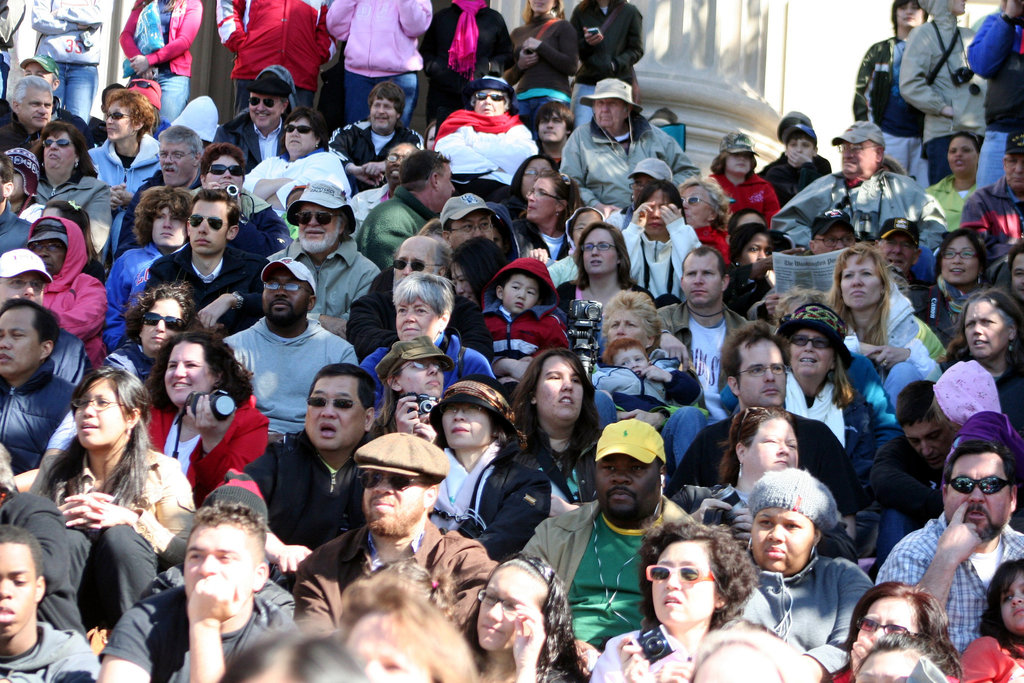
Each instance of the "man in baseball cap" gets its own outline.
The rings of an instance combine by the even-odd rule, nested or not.
[[[442,233],[452,250],[473,237],[482,236],[498,243],[498,233],[495,226],[495,213],[482,198],[475,194],[467,193],[449,199],[445,204],[440,215],[442,226]]]
[[[811,226],[812,238],[809,247],[812,254],[820,254],[840,250],[853,245],[856,241],[854,230],[848,214],[837,209],[832,209],[815,218]]]
[[[883,225],[879,234],[878,245],[890,266],[899,272],[909,284],[925,284],[917,280],[911,268],[920,256],[919,237],[918,223],[903,217],[895,217],[887,220]]]
[[[433,575],[445,576],[453,581],[456,598],[453,617],[458,625],[465,626],[471,615],[479,593],[495,563],[487,555],[482,545],[457,533],[442,534],[428,518],[438,495],[440,482],[448,475],[449,461],[443,450],[422,438],[408,434],[393,433],[378,437],[354,452],[363,487],[363,510],[367,525],[347,532],[313,552],[299,567],[294,591],[297,623],[308,631],[329,632],[340,626],[341,594],[351,582],[383,564],[410,558]]]
[[[257,407],[270,421],[271,438],[275,439],[288,433],[301,431],[305,421],[307,390],[321,366],[337,362],[357,362],[355,351],[347,341],[327,331],[315,320],[309,317],[317,299],[316,280],[311,271],[302,263],[289,256],[268,263],[262,270],[261,277],[263,283],[262,304],[264,316],[251,327],[229,337],[225,340],[233,349],[236,357],[252,374],[253,392],[257,400]]]

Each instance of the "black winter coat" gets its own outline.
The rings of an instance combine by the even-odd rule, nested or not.
[[[360,166],[370,162],[385,162],[391,149],[399,144],[410,143],[422,150],[424,143],[422,137],[415,131],[398,124],[391,139],[385,144],[380,153],[376,153],[369,120],[363,120],[346,126],[335,131],[329,143],[329,149],[341,157],[344,165],[350,163]],[[358,191],[369,189],[373,186],[358,180]]]
[[[606,15],[600,10],[596,2],[591,2],[585,7],[581,4],[577,5],[570,18],[570,22],[576,30],[581,64],[576,76],[576,82],[592,85],[603,79],[613,77],[628,83],[632,83],[634,66],[644,54],[642,16],[638,8],[624,0],[613,0]],[[584,29],[589,28],[602,28],[607,18],[619,6],[623,7],[608,27],[602,29],[604,39],[592,47],[584,39]]]
[[[227,142],[235,145],[242,150],[245,160],[245,169],[247,174],[253,170],[262,160],[259,142],[254,125],[247,109],[224,124],[218,127],[215,134],[214,142]]]

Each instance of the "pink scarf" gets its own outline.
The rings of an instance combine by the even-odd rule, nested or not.
[[[452,4],[463,10],[458,20],[454,37],[449,53],[449,67],[466,78],[471,79],[475,70],[479,31],[476,21],[476,15],[478,11],[486,6],[486,0],[453,0]]]

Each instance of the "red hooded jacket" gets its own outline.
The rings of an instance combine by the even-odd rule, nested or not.
[[[558,306],[558,296],[544,262],[531,258],[518,258],[502,268],[486,286],[482,295],[484,318],[494,342],[494,361],[502,358],[519,359],[534,355],[544,349],[552,347],[568,347],[566,325]],[[496,289],[499,282],[507,279],[512,271],[523,272],[540,282],[538,303],[508,320],[499,309],[501,302],[497,296]]]

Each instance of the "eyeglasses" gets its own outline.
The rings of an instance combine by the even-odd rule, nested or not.
[[[813,240],[822,242],[827,248],[831,249],[839,245],[846,247],[852,246],[857,241],[853,235],[848,235],[839,238],[829,237],[815,237]]]
[[[970,259],[976,257],[976,252],[972,249],[965,249],[958,251],[952,249],[948,249],[942,252],[941,256],[943,260],[951,260],[958,257],[962,259]]]
[[[524,170],[523,175],[526,176],[535,176],[537,175],[541,172],[537,169],[529,168],[531,169],[528,169]]]
[[[145,326],[155,326],[164,321],[167,328],[173,330],[180,330],[184,328],[185,322],[180,318],[172,316],[162,316],[154,312],[145,312],[142,317],[142,324]]]
[[[97,411],[103,411],[114,405],[122,405],[119,403],[108,399],[104,397],[98,397],[84,398],[73,399],[70,403],[75,410],[87,409],[90,405],[95,405]]]
[[[441,367],[439,363],[433,362],[426,363],[419,361],[409,361],[403,368],[411,368],[420,371],[425,371],[431,369],[436,371],[440,371]]]
[[[451,414],[456,414],[460,413],[466,417],[470,417],[477,416],[485,412],[484,408],[477,405],[460,403],[458,404],[452,404],[448,405],[443,408],[442,415]]]
[[[859,153],[867,149],[869,149],[879,146],[875,144],[861,143],[854,144],[848,143],[842,143],[837,146],[841,153],[845,153],[849,152],[854,153]]]
[[[411,154],[389,154],[386,158],[387,161],[392,162],[401,161],[408,157]]]
[[[325,397],[319,396],[312,396],[307,398],[306,402],[308,406],[316,408],[325,408],[329,402],[336,410],[347,410],[352,408],[355,404],[353,400],[342,398],[334,398],[329,400]],[[363,474],[370,474],[369,471]]]
[[[27,245],[28,249],[35,253],[55,252],[67,249],[67,246],[59,240],[41,240],[43,241],[32,242]]]
[[[704,199],[698,196],[691,196],[682,199],[685,204],[695,205],[701,203],[708,203]]]
[[[236,176],[240,176],[244,175],[244,167],[237,164],[229,166],[221,164],[212,164],[209,169],[208,173],[215,175],[222,175],[226,173]]]
[[[558,199],[559,198],[555,195],[547,192],[539,188],[534,187],[527,193],[526,197],[536,196],[554,199]]]
[[[38,291],[44,289],[47,283],[46,281],[39,279],[33,279],[29,280],[18,278],[10,278],[6,280],[6,284],[10,289],[20,291],[30,287],[34,290]]]
[[[467,224],[457,227],[449,227],[448,232],[467,235],[474,233],[485,233],[493,229],[493,226],[489,220],[476,224]]]
[[[135,88],[139,88],[148,89],[153,88],[153,85],[149,82],[145,80],[130,80],[127,87],[129,89]]]
[[[362,470],[359,475],[361,483],[366,490],[384,488],[396,491],[402,491],[416,484],[420,483],[417,477],[373,470]]]
[[[262,102],[264,106],[270,108],[274,107],[277,103],[277,98],[267,97],[262,98],[257,96],[251,96],[249,99],[249,106],[257,106]]]
[[[335,214],[328,211],[307,211],[301,211],[296,214],[296,220],[299,225],[307,225],[315,218],[318,225],[328,225],[335,219]]]
[[[296,292],[303,288],[300,283],[290,282],[286,283],[274,282],[264,282],[264,289],[270,291],[277,291],[282,289],[287,292]]]
[[[111,119],[119,121],[130,116],[128,114],[121,112],[108,112],[105,116],[107,120]]]
[[[510,600],[501,600],[493,595],[488,594],[486,590],[481,590],[477,595],[477,599],[481,604],[482,608],[489,611],[496,605],[500,604],[502,611],[504,617],[508,619],[514,618],[519,604]]]
[[[763,376],[768,372],[776,376],[785,374],[787,367],[782,364],[775,363],[770,365],[753,365],[746,369],[739,371],[739,374],[748,374],[752,377],[759,377]]]
[[[905,633],[916,636],[906,627],[896,624],[881,624],[874,620],[867,617],[863,617],[857,621],[857,628],[868,633],[873,633],[880,629],[886,634]]]
[[[180,151],[168,152],[170,151],[160,151],[159,154],[159,159],[164,160],[170,159],[176,162],[182,161],[185,157],[190,155],[184,152]]]
[[[55,139],[49,138],[51,139],[46,139],[43,143],[46,148],[56,145],[60,147],[67,147],[72,144],[70,140],[66,138]]]
[[[404,270],[407,266],[414,272],[420,272],[425,270],[428,266],[432,266],[434,264],[428,264],[418,260],[407,260],[398,258],[393,261],[393,266],[395,270]]]
[[[991,495],[998,492],[1011,483],[1007,480],[993,475],[979,480],[964,476],[959,476],[951,480],[948,484],[956,491],[965,495],[970,494],[977,485],[984,495]]]
[[[693,583],[716,580],[710,570],[706,576],[702,576],[698,568],[691,566],[672,567],[661,565],[649,565],[646,570],[646,576],[647,580],[652,582],[669,580],[673,573],[677,572],[680,579],[683,583]]]
[[[288,124],[285,128],[285,132],[288,133],[297,132],[303,135],[311,133],[314,129],[308,125],[302,125]]]
[[[904,250],[911,250],[919,248],[911,242],[903,240],[882,239],[881,242],[887,246]]]
[[[501,93],[496,93],[478,92],[474,94],[474,99],[479,102],[484,100],[489,99],[495,102],[502,102],[506,101],[506,96]]]
[[[590,252],[595,251],[604,252],[615,249],[614,244],[606,242],[600,242],[596,243],[587,243],[582,246],[583,252]]]
[[[805,347],[809,344],[818,349],[824,349],[830,347],[829,339],[818,337],[813,338],[805,335],[792,335],[790,339],[791,345],[798,347]]]
[[[205,220],[212,231],[219,231],[223,226],[224,220],[218,217],[209,217],[196,214],[194,214],[188,217],[188,224],[193,227],[199,227]]]

